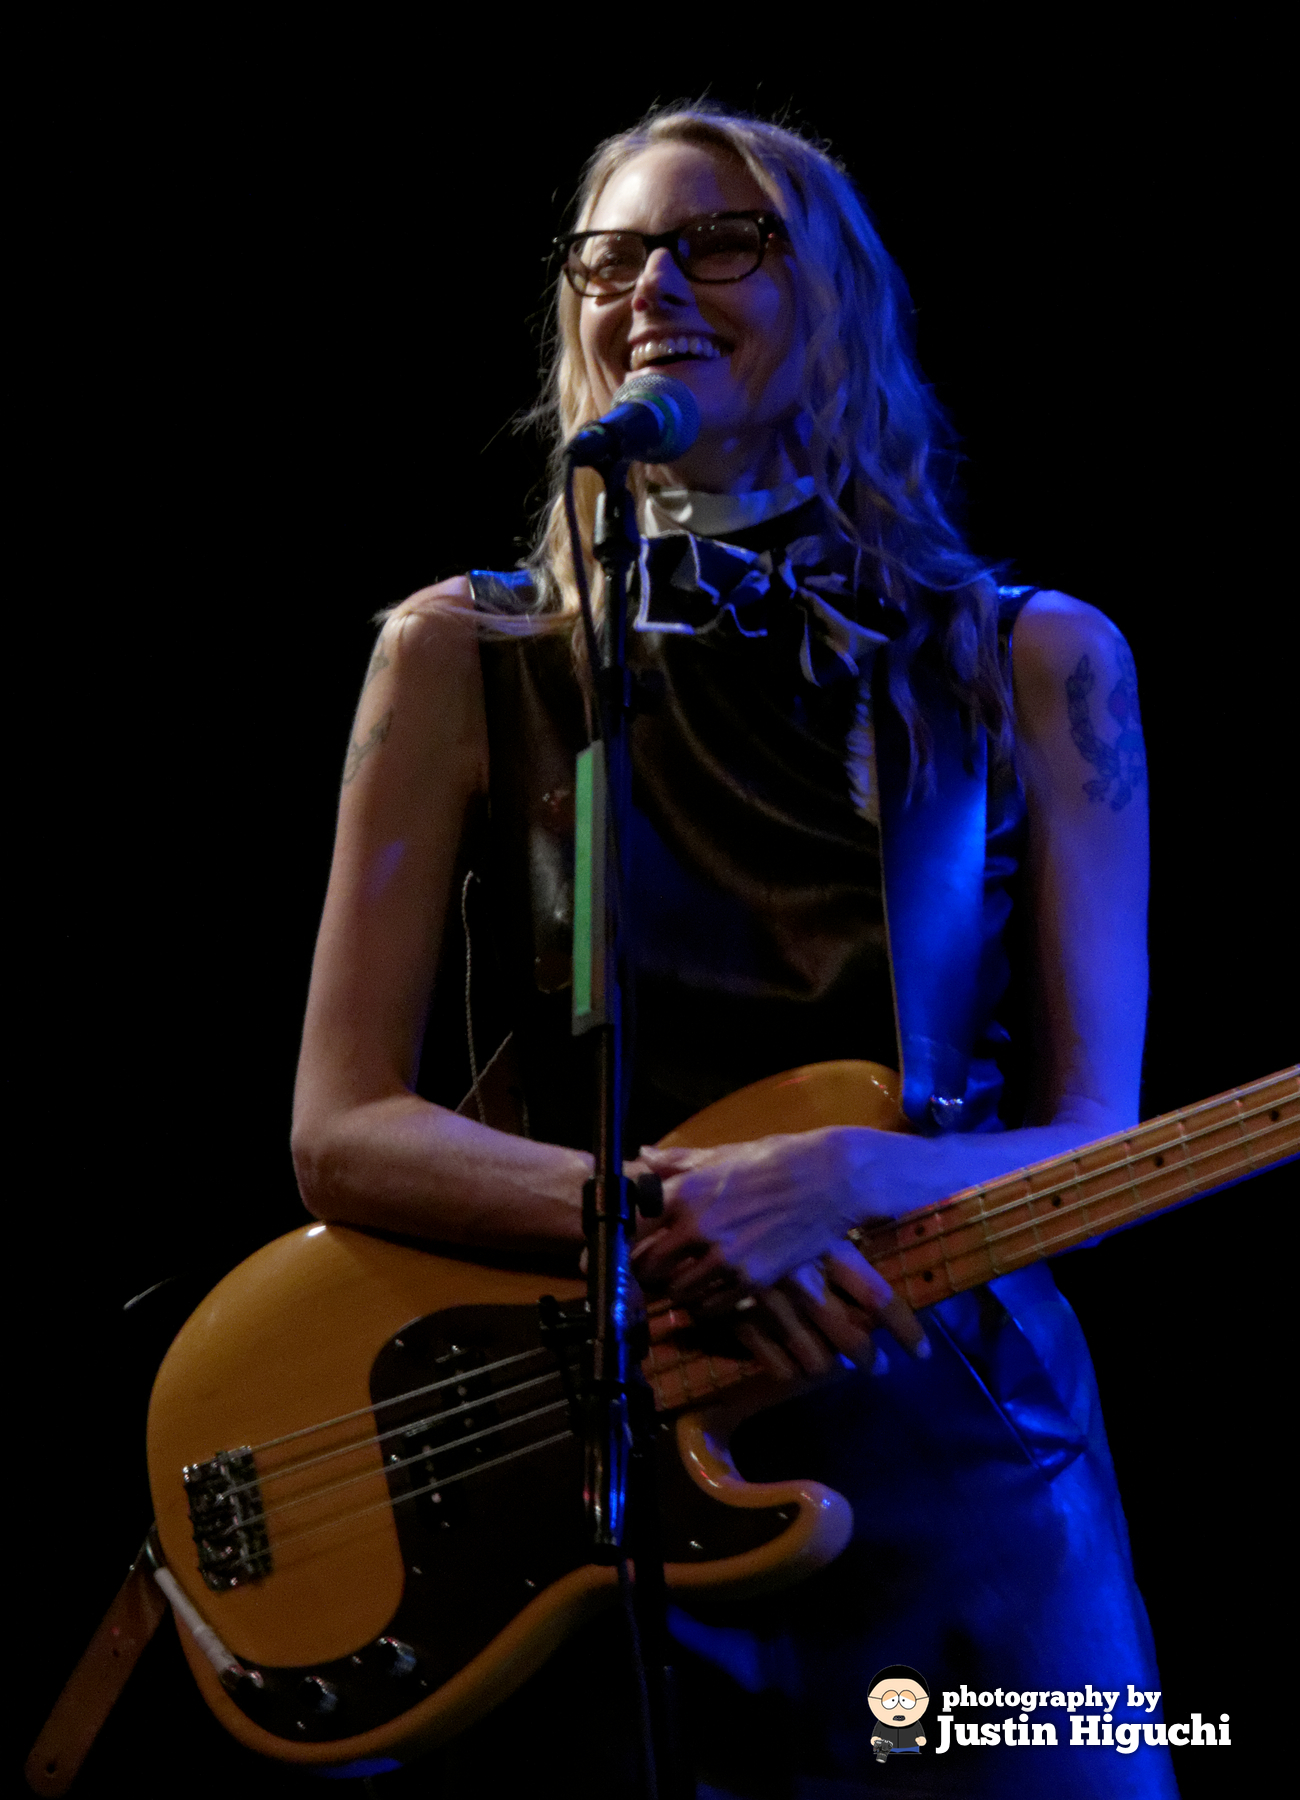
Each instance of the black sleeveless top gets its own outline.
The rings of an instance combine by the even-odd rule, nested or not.
[[[880,1668],[902,1661],[924,1671],[932,1689],[1079,1688],[1092,1670],[1113,1665],[1159,1685],[1082,1333],[1040,1264],[925,1309],[932,1356],[916,1362],[886,1340],[873,1373],[855,1372],[746,1421],[731,1443],[738,1469],[750,1482],[811,1475],[850,1500],[854,1538],[833,1564],[782,1593],[696,1609],[679,1589],[668,1616],[687,1738],[697,1773],[715,1789],[738,1795],[873,1791],[879,1778],[865,1697]],[[750,610],[737,611],[735,630],[631,633],[633,666],[663,676],[663,704],[635,719],[631,921],[635,938],[637,1033],[632,1132],[647,1143],[707,1102],[755,1078],[811,1060],[855,1055],[943,1076],[923,1033],[937,1023],[957,1045],[963,1128],[1018,1122],[1018,1100],[1001,1068],[1025,806],[1012,771],[973,754],[968,784],[981,799],[957,861],[973,873],[969,929],[941,832],[918,848],[889,802],[901,739],[876,704],[881,835],[845,766],[863,683],[807,680],[799,607],[769,606],[759,637]],[[492,773],[488,814],[472,857],[490,898],[532,1136],[590,1147],[593,1039],[570,1036],[574,757],[588,736],[568,638],[559,634],[482,643]],[[573,1731],[573,1695],[623,1664],[622,1638],[592,1626],[464,1743],[463,1778],[519,1784],[511,1747],[553,1733],[572,1766],[575,1743],[590,1748],[574,1794],[606,1792],[637,1729],[622,1689]],[[888,1786],[956,1800],[1025,1800],[1042,1790],[1041,1767],[1007,1751],[937,1758],[930,1751],[886,1773]],[[1115,1771],[1061,1748],[1052,1792],[1076,1800],[1114,1789]],[[518,612],[533,600],[524,576],[474,574],[475,601],[484,612]],[[1124,1759],[1124,1792],[1170,1800],[1175,1790],[1167,1759]],[[955,1027],[942,997],[974,964],[973,998]],[[858,593],[842,609],[888,638],[878,601]],[[962,788],[962,732],[949,733],[946,770],[947,792]],[[1005,594],[1004,639],[1025,596]]]
[[[635,1051],[629,1123],[632,1142],[650,1143],[701,1107],[763,1076],[813,1061],[854,1056],[900,1067],[882,889],[880,832],[853,791],[845,755],[861,699],[858,681],[807,678],[806,613],[778,597],[762,611],[761,636],[752,612],[727,631],[633,630],[628,645],[634,671],[655,673],[663,697],[631,724],[634,782],[629,857]],[[574,761],[589,735],[568,632],[484,641],[482,648],[491,770],[486,837],[475,858],[486,887],[532,1137],[586,1148],[591,1143],[591,1044],[570,1033]],[[993,1124],[1001,1092],[1006,1032],[996,1017],[1010,972],[1003,942],[1023,835],[1024,803],[1012,771],[1003,765],[989,775],[979,1016],[963,1125]],[[470,578],[480,611],[518,614],[534,599],[525,577],[477,571]],[[727,540],[759,552],[808,527],[808,507]],[[901,626],[873,596],[852,596],[854,617],[887,638]],[[1018,590],[1005,602],[1006,630],[1028,591]]]

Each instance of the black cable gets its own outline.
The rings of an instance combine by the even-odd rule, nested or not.
[[[647,1800],[658,1800],[659,1791],[654,1733],[651,1714],[650,1698],[639,1626],[627,1558],[620,1558],[617,1566],[620,1597],[627,1626],[637,1697]]]
[[[585,554],[576,513],[576,499],[574,490],[576,467],[570,462],[566,471],[564,498],[574,572],[578,594],[599,735],[608,744],[610,737],[603,659],[600,652],[585,565]]]

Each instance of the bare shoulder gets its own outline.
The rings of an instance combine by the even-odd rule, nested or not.
[[[1145,781],[1146,760],[1134,660],[1122,633],[1100,609],[1056,591],[1034,595],[1018,619],[1013,638],[1013,682],[1021,768],[1029,788],[1041,798],[1053,792],[1075,812],[1090,813],[1106,800],[1110,814],[1123,811]]]
[[[376,651],[409,663],[428,663],[435,665],[450,657],[454,662],[465,658],[476,645],[474,601],[468,576],[458,576],[415,592],[385,615]]]
[[[365,767],[367,779],[384,780],[387,769],[400,784],[416,766],[439,765],[462,786],[482,786],[486,767],[486,732],[476,618],[468,578],[459,577],[419,591],[387,613],[366,672],[344,775],[344,787],[349,787]]]
[[[1059,591],[1041,590],[1030,598],[1017,620],[1013,637],[1013,671],[1017,690],[1033,691],[1041,682],[1060,683],[1075,671],[1083,657],[1093,666],[1113,668],[1122,660],[1132,663],[1127,644],[1115,624],[1098,608]]]
[[[415,592],[385,615],[367,671],[363,692],[396,697],[406,692],[441,701],[449,691],[477,693],[481,686],[476,615],[468,578],[461,576]]]

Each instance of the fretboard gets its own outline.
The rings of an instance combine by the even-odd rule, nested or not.
[[[954,1195],[943,1202],[852,1234],[872,1264],[913,1307],[921,1308],[1233,1184],[1300,1155],[1300,1070],[1298,1066]],[[671,1410],[704,1400],[756,1373],[752,1361],[694,1351],[672,1337],[653,1346],[644,1368],[660,1409]]]

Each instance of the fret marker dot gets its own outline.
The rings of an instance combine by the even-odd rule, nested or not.
[[[915,1225],[915,1234],[919,1237],[923,1236],[925,1228],[923,1223]]]
[[[923,1279],[927,1282],[931,1282],[933,1279],[933,1272],[929,1270],[923,1271]]]
[[[1055,1207],[1059,1207],[1062,1203],[1061,1195],[1055,1195],[1052,1199],[1052,1205]]]
[[[1280,1119],[1280,1109],[1271,1109],[1269,1115],[1271,1122],[1278,1122]]]
[[[1164,1166],[1164,1159],[1163,1155],[1158,1154],[1153,1159],[1155,1167],[1159,1168]]]

